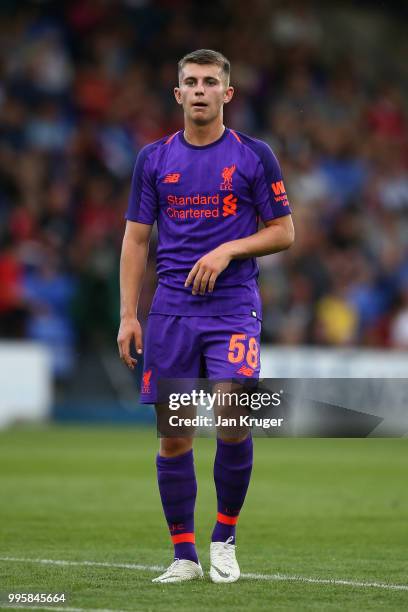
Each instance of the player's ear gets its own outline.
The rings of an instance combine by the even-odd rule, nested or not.
[[[174,90],[174,95],[177,102],[177,103],[181,105],[182,103],[181,96],[181,92],[179,87],[175,87]]]
[[[224,94],[224,104],[226,104],[230,102],[234,94],[234,89],[232,86],[228,86]]]

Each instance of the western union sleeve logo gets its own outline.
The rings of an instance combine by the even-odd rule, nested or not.
[[[290,205],[287,199],[286,191],[283,180],[279,180],[281,181],[272,182],[271,185],[272,190],[273,190],[275,202],[279,202],[284,206]]]
[[[271,185],[273,191],[275,195],[276,196],[286,193],[286,190],[283,181],[281,180],[282,181],[273,182]]]

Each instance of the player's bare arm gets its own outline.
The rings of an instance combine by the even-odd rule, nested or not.
[[[120,284],[121,306],[120,314],[121,320],[117,340],[120,357],[132,371],[138,361],[130,355],[133,342],[138,354],[142,353],[143,349],[142,332],[140,324],[137,318],[137,306],[145,272],[152,225],[127,221],[122,247],[120,266]]]
[[[186,288],[192,284],[192,291],[193,295],[199,294],[204,295],[207,288],[210,294],[213,290],[217,278],[233,259],[241,259],[249,257],[257,257],[279,252],[290,247],[294,240],[294,228],[291,214],[265,222],[265,227],[254,234],[245,238],[227,242],[222,244],[199,259],[190,271],[185,283]]]

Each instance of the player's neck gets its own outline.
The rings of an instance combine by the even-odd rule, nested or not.
[[[203,126],[199,126],[188,123],[185,124],[184,137],[189,144],[197,146],[204,146],[212,143],[218,140],[224,134],[225,128],[221,119],[219,122]]]

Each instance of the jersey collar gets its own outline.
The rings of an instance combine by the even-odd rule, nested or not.
[[[230,131],[226,126],[225,129],[223,133],[220,137],[220,138],[213,142],[206,145],[194,145],[187,142],[184,136],[184,130],[181,130],[178,135],[179,139],[180,142],[185,146],[192,149],[202,150],[210,148],[218,145],[219,144],[226,138]]]

